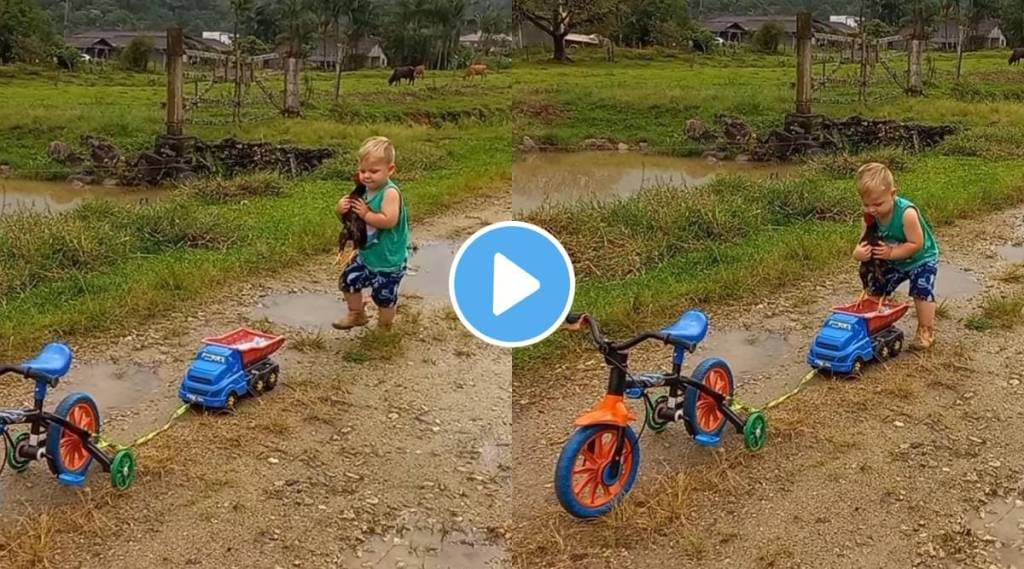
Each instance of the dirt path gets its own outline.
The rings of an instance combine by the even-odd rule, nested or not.
[[[68,391],[87,390],[100,402],[107,435],[124,442],[161,425],[178,405],[177,386],[202,340],[246,323],[287,335],[289,343],[277,358],[283,372],[278,389],[258,399],[244,400],[235,415],[187,413],[167,432],[139,450],[139,480],[128,493],[114,493],[98,467],[82,492],[59,486],[41,463],[20,476],[7,471],[0,479],[0,526],[8,529],[0,539],[3,567],[383,567],[498,567],[504,555],[504,528],[509,518],[511,358],[507,351],[487,346],[464,331],[447,304],[447,273],[456,245],[482,225],[508,218],[511,206],[506,196],[471,202],[461,212],[414,226],[414,241],[421,247],[410,262],[414,270],[403,286],[404,301],[395,333],[333,331],[329,325],[343,310],[332,257],[317,258],[263,283],[254,283],[173,315],[163,315],[128,336],[76,343],[76,364],[49,405]],[[0,398],[4,402],[30,400],[30,386],[5,386]]]
[[[587,354],[542,378],[514,380],[512,482],[517,501],[511,538],[513,565],[520,567],[792,567],[811,568],[886,567],[1024,567],[1024,438],[1019,427],[1024,423],[1024,342],[1017,331],[972,332],[964,323],[977,312],[984,296],[1022,286],[1000,281],[1014,262],[1024,261],[1024,214],[1021,208],[943,228],[939,233],[945,263],[939,274],[939,297],[946,300],[939,326],[940,345],[926,356],[907,353],[887,364],[870,366],[858,381],[817,379],[796,397],[769,412],[770,435],[767,449],[753,456],[742,449],[742,439],[729,429],[722,449],[700,449],[677,424],[658,435],[647,432],[641,442],[643,466],[634,490],[617,512],[595,523],[579,523],[559,508],[551,486],[555,461],[574,419],[602,395],[607,375],[595,354]],[[772,300],[753,305],[724,306],[714,311],[708,339],[685,368],[713,354],[734,362],[740,398],[759,405],[792,388],[809,369],[804,362],[808,346],[831,305],[857,296],[855,270],[799,284]],[[671,350],[651,345],[633,357],[638,368],[667,368]],[[900,325],[911,337],[916,323],[908,317]]]

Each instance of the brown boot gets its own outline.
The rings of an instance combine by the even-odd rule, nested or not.
[[[378,312],[378,325],[380,329],[385,330],[391,329],[396,313],[397,309],[393,307],[391,308],[380,308]]]
[[[349,311],[345,317],[334,322],[332,325],[336,330],[347,330],[358,327],[365,326],[369,321],[365,311],[359,310],[361,311]]]
[[[919,326],[917,332],[916,337],[910,345],[910,349],[916,351],[926,351],[930,349],[935,342],[934,331],[932,328],[928,327]]]

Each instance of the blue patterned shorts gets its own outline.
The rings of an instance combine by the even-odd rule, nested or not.
[[[876,296],[891,296],[903,282],[909,280],[910,284],[909,295],[916,299],[931,302],[935,301],[934,291],[938,267],[938,261],[929,261],[908,271],[900,269],[890,263],[886,263],[881,280],[872,273],[868,278],[869,292]]]
[[[405,268],[392,272],[384,272],[374,271],[366,267],[358,257],[342,274],[339,279],[339,289],[346,293],[353,293],[360,292],[365,288],[371,288],[371,296],[374,303],[380,308],[391,308],[397,304],[399,286],[406,272]]]

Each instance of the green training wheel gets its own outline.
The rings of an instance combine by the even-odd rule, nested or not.
[[[749,415],[743,428],[744,440],[747,449],[752,452],[756,452],[764,447],[767,437],[767,421],[763,411],[756,411]]]
[[[112,485],[119,490],[127,490],[134,482],[136,471],[136,461],[133,450],[126,448],[117,451],[111,463],[111,477]]]
[[[656,411],[660,405],[667,404],[668,398],[666,395],[661,395],[652,401],[649,397],[645,399],[646,405],[646,422],[647,428],[651,429],[654,433],[659,433],[665,430],[669,422],[659,420],[656,415]]]
[[[11,440],[13,444],[6,446],[6,458],[7,464],[14,472],[22,472],[26,470],[30,464],[29,460],[19,458],[16,453],[19,444],[29,439],[30,432],[21,432]]]

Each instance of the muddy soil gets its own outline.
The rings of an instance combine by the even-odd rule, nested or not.
[[[108,438],[127,442],[164,424],[180,403],[176,390],[203,337],[216,336],[243,324],[286,335],[289,342],[276,357],[283,371],[278,389],[259,398],[243,400],[234,414],[188,412],[164,433],[138,450],[139,476],[135,486],[125,493],[112,492],[106,475],[95,466],[83,491],[59,486],[43,464],[33,464],[27,473],[0,475],[0,547],[3,568],[42,567],[431,567],[461,569],[502,565],[509,512],[511,455],[511,357],[507,351],[489,346],[467,334],[447,304],[448,251],[477,229],[511,215],[507,196],[468,203],[467,209],[414,226],[414,238],[420,247],[411,263],[416,273],[403,288],[398,324],[391,334],[368,329],[337,333],[329,324],[344,313],[333,256],[323,256],[269,279],[157,318],[129,335],[76,342],[76,364],[49,403],[52,408],[66,391],[87,390],[99,401]],[[31,400],[31,386],[5,384],[0,394],[4,404]]]
[[[858,380],[817,378],[796,396],[768,412],[770,438],[764,451],[751,455],[743,449],[742,437],[728,428],[721,449],[698,448],[679,425],[642,436],[642,467],[634,490],[613,514],[590,524],[573,519],[556,503],[552,483],[555,462],[575,418],[603,395],[607,374],[596,354],[581,351],[542,379],[513,380],[513,485],[517,500],[511,537],[513,567],[625,567],[776,568],[1023,567],[1024,438],[1019,434],[1024,415],[1024,342],[1016,330],[973,331],[965,323],[978,312],[985,296],[1021,289],[1021,283],[1000,281],[1015,260],[1005,247],[1024,241],[1024,207],[983,218],[941,228],[939,235],[944,261],[938,277],[939,343],[929,354],[908,352],[886,363],[868,366]],[[739,398],[759,406],[794,388],[807,372],[806,353],[830,306],[855,299],[859,286],[854,265],[841,273],[800,283],[771,301],[720,306],[712,310],[709,337],[683,369],[706,357],[720,356],[733,363]],[[651,344],[637,351],[630,363],[638,369],[668,369],[672,350]],[[910,340],[917,325],[912,312],[898,324]]]

